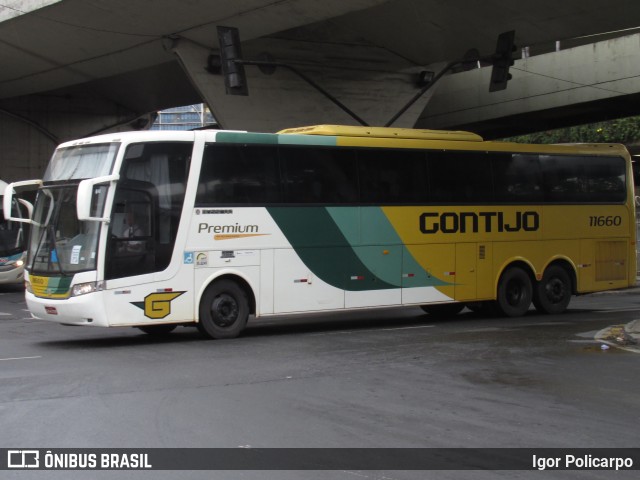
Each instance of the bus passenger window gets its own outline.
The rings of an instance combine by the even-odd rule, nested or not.
[[[277,203],[281,201],[277,154],[277,148],[270,146],[207,144],[204,153],[196,201],[196,205],[229,204],[252,204]]]
[[[357,150],[360,179],[361,200],[363,203],[384,204],[406,204],[423,203],[428,201],[429,190],[426,171],[426,158],[424,152],[408,150],[402,150],[382,149],[378,150],[366,149]]]
[[[357,176],[354,151],[341,149],[316,147],[312,148],[286,147],[280,147],[280,158],[282,162],[285,191],[285,203],[319,203],[338,204],[343,203],[352,204],[358,201]]]
[[[545,201],[553,203],[589,202],[586,170],[582,157],[540,155],[543,173],[545,192]]]
[[[493,201],[493,192],[490,161],[489,156],[484,153],[451,151],[444,152],[429,152],[428,157],[429,178],[433,201],[440,203],[465,204],[474,204],[489,203]]]
[[[591,201],[598,202],[624,202],[626,195],[626,183],[625,179],[626,175],[625,163],[622,158],[600,157],[584,157],[584,163],[588,173],[588,190]]]
[[[499,154],[497,153],[492,156],[491,162],[493,177],[495,200],[504,202],[523,203],[540,203],[543,197],[542,180],[542,175],[538,155],[514,154]]]

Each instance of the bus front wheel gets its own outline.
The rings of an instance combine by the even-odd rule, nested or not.
[[[572,284],[570,276],[565,269],[557,265],[551,265],[546,269],[540,282],[537,283],[534,293],[533,300],[534,305],[539,312],[550,314],[558,314],[564,312],[567,308],[571,298],[572,292]]]
[[[497,300],[498,306],[502,313],[509,317],[516,317],[524,315],[528,310],[532,301],[533,291],[531,279],[527,272],[521,268],[513,266],[507,269],[503,274],[500,280],[498,288]]]
[[[230,280],[220,280],[210,285],[204,293],[200,303],[198,329],[204,336],[217,339],[235,338],[245,329],[250,309],[246,292],[236,283]]]

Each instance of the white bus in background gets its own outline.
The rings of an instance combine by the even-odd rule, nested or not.
[[[7,206],[3,207],[3,202],[5,190],[7,186],[6,182],[0,180],[0,284],[6,284],[23,283],[23,278],[25,257],[27,229],[28,225],[19,221],[9,220],[5,219],[4,210],[5,208],[11,211],[11,216],[15,218],[26,218],[30,213],[32,208],[30,204],[24,200],[19,200],[13,199],[9,201]]]

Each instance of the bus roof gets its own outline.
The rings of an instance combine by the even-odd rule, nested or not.
[[[513,143],[506,141],[484,141],[482,137],[472,132],[398,128],[329,125],[317,125],[285,129],[275,133],[255,133],[243,131],[217,130],[191,131],[145,131],[113,133],[66,142],[57,147],[62,148],[101,142],[172,141],[192,141],[199,136],[203,136],[209,141],[229,143],[312,145],[325,146],[437,149],[467,150],[474,151],[513,152],[539,154],[609,155],[628,157],[628,152],[624,146],[619,144],[535,144]]]
[[[467,141],[482,142],[483,138],[475,133],[460,131],[432,130],[399,128],[375,127],[343,126],[335,125],[319,125],[303,127],[292,128],[279,131],[278,134],[295,134],[314,135],[337,136],[360,137],[385,138],[436,140]]]
[[[405,141],[403,146],[412,146],[424,149],[428,144],[431,148],[447,148],[467,150],[505,151],[516,151],[522,153],[557,153],[591,155],[609,154],[619,156],[628,156],[628,152],[625,146],[621,144],[587,143],[561,144],[534,144],[516,143],[505,141],[484,141],[482,137],[474,133],[463,131],[434,130],[378,127],[344,126],[336,125],[318,125],[285,129],[277,133],[281,135],[298,135],[324,137],[334,137],[342,140],[341,144],[363,146],[368,145],[370,140],[378,146],[386,146],[386,142],[390,140]]]

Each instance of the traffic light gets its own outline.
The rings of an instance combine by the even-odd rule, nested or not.
[[[222,73],[225,81],[226,93],[232,95],[248,95],[248,87],[244,67],[242,63],[242,54],[238,29],[233,27],[226,27],[218,26],[217,31],[219,43],[221,64]]]
[[[489,90],[491,92],[507,89],[507,83],[512,77],[508,68],[514,64],[513,55],[517,48],[514,44],[515,35],[515,31],[503,32],[498,37],[497,44],[495,53],[492,58],[493,65]]]

